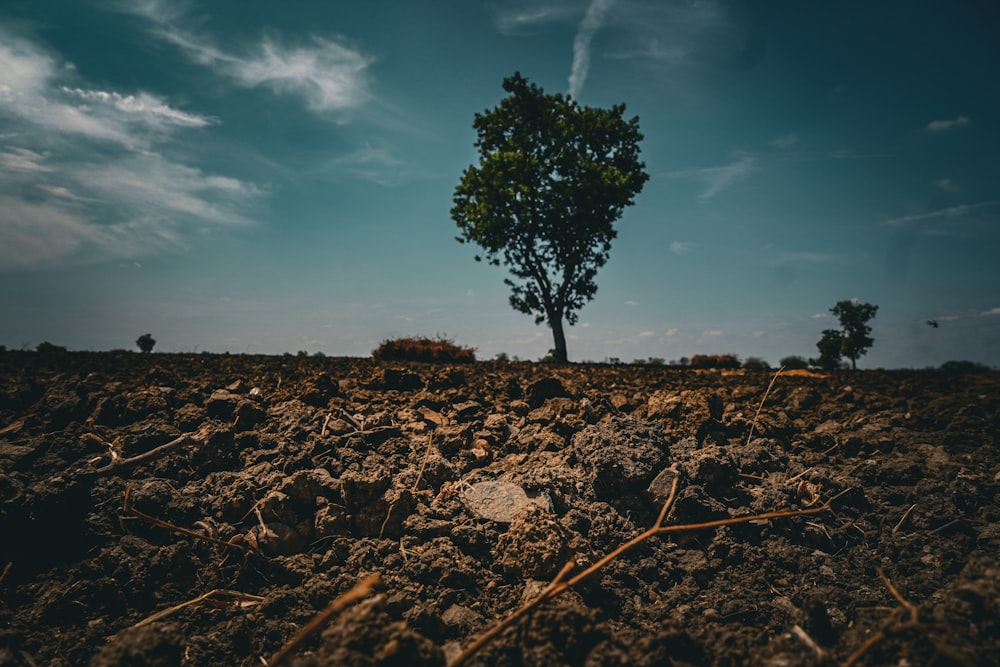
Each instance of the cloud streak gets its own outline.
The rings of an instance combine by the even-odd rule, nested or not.
[[[970,125],[972,121],[968,117],[960,115],[952,119],[940,120],[936,120],[932,121],[926,126],[926,130],[930,132],[941,132]]]
[[[886,226],[897,227],[909,226],[913,223],[921,223],[929,221],[955,219],[962,218],[975,211],[1000,204],[1000,200],[991,200],[972,204],[963,204],[934,210],[923,213],[899,217],[885,220],[881,224]]]
[[[665,177],[693,180],[702,184],[703,190],[699,193],[698,198],[703,201],[709,201],[719,193],[751,175],[757,168],[756,159],[753,155],[745,154],[737,154],[730,163],[715,167],[689,169],[663,173]]]
[[[573,44],[573,59],[568,82],[568,92],[573,98],[577,98],[582,90],[589,72],[591,43],[595,34],[602,25],[606,14],[615,0],[591,0],[586,13],[578,28]]]
[[[370,99],[368,69],[374,59],[334,39],[313,35],[303,44],[287,44],[267,36],[242,53],[222,50],[210,35],[200,33],[191,26],[186,9],[158,0],[150,0],[140,4],[124,3],[119,6],[120,11],[138,16],[148,22],[152,33],[177,47],[191,61],[211,69],[218,74],[245,88],[267,88],[275,94],[301,98],[308,109],[319,114],[348,111],[359,107]]]

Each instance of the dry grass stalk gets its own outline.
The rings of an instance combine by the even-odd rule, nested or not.
[[[785,368],[781,366],[772,378],[761,400],[750,428],[746,444],[749,445],[760,414],[768,396],[776,380]]]
[[[266,598],[236,591],[221,589],[214,589],[197,597],[151,615],[135,624],[132,628],[138,628],[160,620],[184,608],[218,596],[226,596],[232,598],[235,602],[225,606],[238,606],[243,608],[257,605]]]
[[[708,529],[760,520],[815,514],[829,510],[832,502],[838,498],[840,494],[832,498],[821,506],[799,510],[781,510],[754,515],[715,520],[702,523],[664,526],[663,522],[676,497],[679,479],[675,477],[672,484],[670,494],[662,507],[655,523],[644,532],[622,544],[576,575],[564,581],[565,576],[572,569],[573,561],[567,563],[553,581],[535,598],[524,605],[479,637],[448,665],[448,667],[459,667],[464,664],[477,652],[490,641],[544,601],[554,598],[600,570],[622,555],[653,536],[672,533]]]
[[[431,454],[431,450],[433,442],[433,434],[429,434],[427,446],[423,460],[416,480],[411,490],[412,492],[416,492],[422,479],[422,476],[425,470]]]
[[[914,503],[906,510],[900,519],[891,531],[894,536],[897,533],[905,521],[916,507],[918,503]]]
[[[126,490],[123,505],[123,511],[130,516],[141,519],[159,527],[193,538],[206,541],[229,549],[233,549],[248,555],[258,552],[250,545],[245,543],[233,541],[225,541],[185,528],[176,525],[161,519],[154,517],[136,509],[131,502],[131,485]]]
[[[371,596],[375,589],[382,584],[381,578],[378,574],[367,576],[349,590],[337,598],[305,625],[266,663],[267,667],[275,667],[283,662],[304,641],[321,627],[328,620],[355,602]]]

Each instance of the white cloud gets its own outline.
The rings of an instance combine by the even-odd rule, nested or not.
[[[323,167],[324,171],[330,171],[338,174],[345,173],[364,179],[385,187],[391,187],[419,178],[421,174],[396,155],[394,151],[388,148],[367,143],[351,152],[329,160]]]
[[[1000,307],[994,307],[981,313],[981,316],[991,316],[1000,315]]]
[[[640,339],[649,338],[655,336],[655,332],[646,330],[648,331],[643,331],[638,334],[638,338]]]
[[[926,131],[937,132],[944,131],[966,126],[971,124],[971,119],[965,116],[960,115],[952,119],[940,120],[931,121],[926,127]]]
[[[241,86],[249,88],[264,87],[279,95],[290,95],[303,99],[309,109],[317,113],[340,112],[356,108],[370,99],[368,71],[373,59],[337,40],[314,35],[303,44],[289,45],[266,36],[243,53],[229,52],[218,47],[210,35],[200,33],[189,25],[195,22],[188,17],[186,7],[168,3],[163,0],[149,0],[138,4],[123,3],[118,7],[121,11],[139,16],[148,21],[154,34],[179,48],[190,60],[211,69]]]
[[[674,240],[671,242],[669,247],[672,252],[679,255],[691,251],[694,245],[693,243]]]
[[[756,160],[753,155],[745,154],[737,154],[730,163],[715,167],[690,169],[664,173],[663,176],[674,178],[689,179],[701,182],[704,188],[697,197],[703,201],[708,201],[721,191],[746,178],[756,170]]]
[[[664,335],[667,337],[674,337],[679,334],[679,329],[677,328],[671,328],[666,331]]]
[[[533,1],[517,3],[513,6],[501,7],[494,6],[492,14],[493,23],[499,32],[506,35],[527,35],[535,33],[539,27],[547,24],[564,22],[578,15],[578,8],[574,3],[565,1],[553,2],[539,2]]]
[[[136,95],[123,95],[119,93],[91,90],[82,90],[78,88],[69,88],[64,86],[61,90],[65,93],[96,105],[103,105],[122,113],[121,119],[126,122],[139,122],[153,127],[171,125],[186,127],[203,127],[214,122],[211,118],[174,109],[155,96],[143,92]]]
[[[932,210],[924,213],[916,214],[889,219],[882,222],[883,225],[896,227],[900,227],[916,222],[923,222],[933,220],[943,220],[961,218],[976,210],[994,206],[1000,204],[1000,200],[991,200],[972,204],[964,204]]]
[[[782,253],[780,257],[782,261],[803,263],[812,264],[825,264],[834,262],[837,259],[835,255],[828,253],[824,253],[803,251],[791,252]]]
[[[33,172],[51,172],[52,168],[43,164],[46,157],[44,154],[24,148],[16,147],[10,147],[5,151],[0,153],[0,166],[6,171]]]
[[[615,0],[591,0],[586,13],[578,28],[573,45],[573,59],[568,84],[568,91],[570,96],[578,97],[586,80],[589,71],[591,42],[594,35],[603,23],[605,15]]]
[[[707,330],[703,332],[703,336],[710,337],[720,337],[724,335],[724,332],[721,330]]]
[[[812,315],[811,314],[810,319],[823,319],[828,317],[830,316],[826,313],[816,313]]]
[[[962,188],[950,178],[942,178],[944,179],[939,179],[933,182],[933,185],[942,190],[953,193],[957,192]]]
[[[638,306],[639,304],[638,302],[631,300],[627,300],[625,303],[625,305],[634,306]]]
[[[217,121],[205,115],[179,109],[154,94],[141,91],[128,93],[88,86],[75,69],[31,40],[0,33],[0,117],[5,129],[0,146],[0,271],[74,263],[131,260],[171,248],[183,247],[188,237],[219,226],[248,223],[243,210],[263,193],[255,185],[224,175],[208,173],[165,156],[163,150],[184,140],[180,135],[207,127]]]
[[[798,141],[798,137],[793,131],[787,134],[775,139],[771,143],[771,145],[781,150],[787,150],[793,147]]]

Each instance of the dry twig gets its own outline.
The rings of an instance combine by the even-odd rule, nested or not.
[[[196,432],[183,434],[171,441],[141,454],[128,458],[122,458],[118,452],[118,443],[103,443],[109,448],[112,459],[109,464],[88,472],[88,474],[97,477],[108,475],[121,475],[138,466],[161,458],[174,451],[189,445],[203,444],[209,440],[212,434],[210,430],[204,428]],[[95,436],[91,435],[91,439],[101,440]]]
[[[644,532],[622,544],[582,571],[567,580],[562,581],[573,565],[572,561],[565,566],[551,583],[536,597],[511,614],[478,638],[448,665],[448,667],[459,667],[464,664],[481,648],[494,638],[544,601],[554,598],[600,570],[622,555],[653,536],[679,532],[707,529],[760,520],[815,514],[829,510],[832,502],[838,498],[839,494],[819,507],[797,510],[781,510],[754,515],[721,519],[694,524],[674,525],[663,525],[666,516],[676,497],[679,478],[674,477],[670,493],[662,508],[655,523]]]
[[[894,609],[880,630],[875,633],[864,642],[843,662],[841,667],[851,667],[869,650],[884,639],[892,635],[897,634],[905,630],[921,626],[919,615],[920,606],[912,604],[903,597],[891,582],[880,567],[875,567],[876,571],[887,588],[894,598],[898,601],[900,606]]]
[[[155,525],[189,537],[206,541],[227,548],[236,550],[247,555],[257,552],[250,544],[233,541],[226,541],[187,529],[147,514],[135,508],[131,501],[131,485],[126,490],[123,505],[123,511],[127,514]]]
[[[376,574],[364,578],[352,588],[337,598],[305,625],[266,663],[268,667],[275,667],[285,660],[304,641],[321,627],[329,618],[345,609],[356,601],[369,597],[382,582],[381,577]]]

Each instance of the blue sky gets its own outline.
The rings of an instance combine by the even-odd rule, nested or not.
[[[504,270],[473,262],[474,248],[457,244],[450,199],[463,170],[475,161],[473,115],[500,102],[502,79],[517,70],[549,92],[569,92],[584,105],[624,104],[639,117],[649,181],[620,221],[610,261],[597,276],[598,294],[567,332],[570,360],[676,358],[701,353],[734,353],[777,362],[783,355],[812,355],[836,301],[856,298],[879,305],[872,348],[860,367],[922,367],[962,358],[1000,367],[1000,15],[988,2],[678,2],[646,0],[387,2],[184,2],[169,0],[6,0],[0,7],[0,343],[14,349],[46,340],[75,349],[133,348],[138,334],[152,332],[159,351],[311,352],[364,357],[386,337],[445,334],[488,358],[499,352],[535,360],[551,347],[550,331],[508,307]]]

